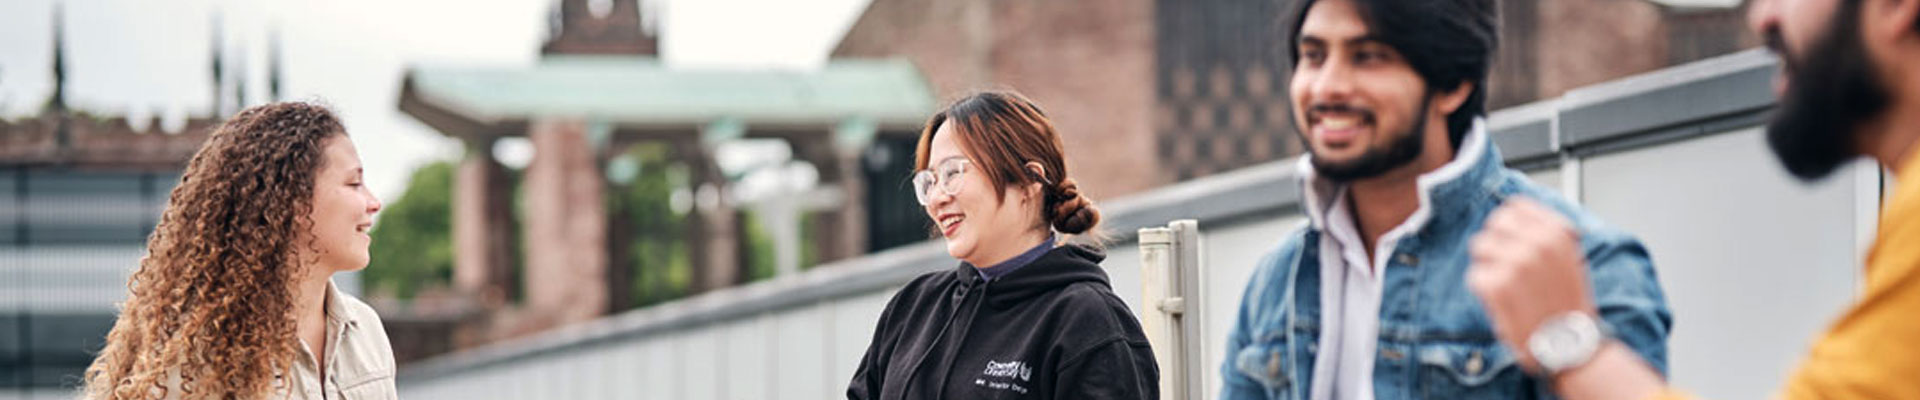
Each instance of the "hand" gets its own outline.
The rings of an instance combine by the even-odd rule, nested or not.
[[[1596,315],[1587,277],[1586,261],[1580,251],[1579,235],[1559,213],[1529,199],[1513,197],[1486,218],[1482,229],[1470,242],[1472,264],[1466,278],[1468,286],[1481,300],[1501,341],[1516,354],[1520,363],[1529,370],[1541,371],[1526,344],[1534,330],[1546,319],[1570,312],[1583,312]]]

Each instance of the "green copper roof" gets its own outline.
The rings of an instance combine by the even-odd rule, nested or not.
[[[652,57],[612,56],[564,56],[544,58],[534,66],[489,68],[415,68],[408,73],[402,97],[481,124],[526,120],[541,116],[575,116],[616,124],[703,126],[718,120],[733,120],[748,124],[838,124],[853,118],[883,124],[919,124],[935,108],[934,96],[925,79],[905,60],[832,60],[820,69],[800,71],[671,68]]]

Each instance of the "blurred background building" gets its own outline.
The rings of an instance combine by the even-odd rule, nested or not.
[[[421,327],[422,336],[406,335],[409,343],[468,346],[587,320],[648,303],[798,271],[801,266],[856,256],[924,239],[925,217],[914,211],[912,195],[896,186],[908,178],[918,125],[935,107],[931,92],[912,65],[898,60],[838,58],[808,72],[669,68],[658,59],[654,34],[643,27],[638,0],[612,0],[604,14],[591,12],[586,0],[563,0],[556,11],[554,34],[542,48],[542,59],[530,68],[455,67],[410,69],[400,94],[400,109],[467,146],[452,181],[453,287],[443,298],[422,298],[388,314],[421,317],[402,326]],[[503,139],[529,142],[532,160],[524,166],[504,167],[493,155]],[[716,155],[740,145],[770,147],[780,154],[730,166]],[[746,182],[750,176],[774,182]],[[450,331],[454,341],[435,334]]]
[[[143,254],[147,240],[186,162],[220,120],[214,115],[193,115],[171,126],[152,118],[141,119],[70,107],[68,96],[70,66],[62,28],[74,24],[54,9],[51,64],[43,67],[52,74],[53,88],[35,114],[0,121],[0,399],[13,389],[72,387],[113,323],[116,303],[124,298],[129,273]],[[246,67],[216,50],[209,61],[213,109],[232,110],[238,104],[265,100],[243,97],[245,82],[234,78]],[[277,64],[269,66],[270,97],[278,95]],[[357,288],[357,280],[349,276],[343,286]]]
[[[668,46],[673,0],[528,0],[532,6],[509,7],[544,26],[521,42],[465,43],[524,62],[402,57],[390,84],[338,103],[363,149],[390,140],[435,143],[429,162],[407,165],[367,151],[368,165],[413,169],[385,195],[369,270],[340,278],[380,309],[403,363],[524,338],[565,326],[608,320],[699,294],[778,277],[927,240],[927,220],[906,188],[919,124],[946,101],[978,89],[1018,89],[1042,105],[1064,134],[1073,175],[1097,201],[1137,197],[1167,185],[1274,162],[1299,154],[1286,101],[1285,27],[1291,0],[862,0],[815,65],[800,67],[677,65]],[[47,53],[53,62],[0,62],[0,88],[22,85],[19,76],[51,75],[55,83],[30,112],[10,112],[0,124],[0,396],[70,387],[95,350],[183,162],[222,115],[282,96],[283,79],[297,84],[296,94],[331,94],[318,82],[350,64],[314,54],[356,54],[353,46],[302,35],[291,20],[269,21],[318,44],[282,49],[277,28],[267,29],[265,46],[236,49],[213,18],[215,41],[204,59],[211,85],[186,98],[206,100],[185,118],[160,118],[136,106],[72,107],[67,96],[72,62],[113,63],[115,59],[70,59],[68,33],[101,30],[93,20],[9,3],[0,13],[54,22],[52,30],[9,40],[45,40]],[[1732,0],[1502,0],[1502,47],[1490,85],[1492,110],[1558,97],[1571,89],[1750,48],[1759,42],[1741,26],[1742,7]],[[416,125],[434,138],[380,137],[363,126]],[[398,122],[352,125],[373,113],[394,113]],[[148,38],[128,36],[101,40],[138,43]],[[763,11],[743,6],[729,11],[744,16]]]
[[[834,56],[903,56],[914,61],[944,100],[975,89],[1014,88],[1026,93],[1050,112],[1072,150],[1104,156],[1076,158],[1070,167],[1095,198],[1125,195],[1169,183],[1288,157],[1300,152],[1287,102],[1286,28],[1295,2],[1285,0],[1112,0],[1026,1],[874,0],[833,51]],[[1742,24],[1743,9],[1726,0],[1632,1],[1556,0],[1552,1],[1501,1],[1502,44],[1489,86],[1489,111],[1554,96],[1573,88],[1759,45]]]

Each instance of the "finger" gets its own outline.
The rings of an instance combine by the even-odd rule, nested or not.
[[[1489,310],[1490,313],[1498,293],[1498,289],[1495,284],[1494,276],[1499,271],[1477,268],[1469,271],[1465,278],[1467,286],[1472,293],[1474,293]]]
[[[1476,235],[1469,243],[1470,259],[1477,268],[1500,268],[1500,261],[1506,258],[1504,249],[1506,241],[1498,235]]]
[[[1535,201],[1525,197],[1516,197],[1508,201],[1508,205],[1512,211],[1515,221],[1533,227],[1549,226],[1554,222],[1553,218],[1557,213]]]
[[[1528,196],[1520,195],[1509,197],[1502,205],[1507,207],[1511,207],[1516,210],[1531,213],[1537,213],[1547,208],[1536,200]]]
[[[1477,274],[1469,274],[1467,283],[1470,290],[1478,298],[1490,322],[1496,333],[1502,332],[1501,316],[1507,311],[1503,301],[1508,288],[1504,287],[1505,273],[1498,271],[1481,271]]]
[[[1491,214],[1487,217],[1480,230],[1479,235],[1486,236],[1501,240],[1509,240],[1524,231],[1525,225],[1517,221],[1515,216],[1510,210],[1500,209]]]
[[[1483,225],[1483,229],[1488,230],[1503,230],[1512,229],[1516,225],[1519,209],[1508,203],[1497,208],[1486,217]]]
[[[1467,284],[1467,290],[1478,296],[1484,300],[1488,291],[1488,287],[1486,287],[1486,274],[1488,271],[1476,263],[1467,270],[1467,277],[1463,277],[1463,281]]]

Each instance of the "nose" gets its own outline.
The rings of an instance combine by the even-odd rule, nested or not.
[[[1747,21],[1748,26],[1753,32],[1764,35],[1771,30],[1778,29],[1779,15],[1777,8],[1777,2],[1773,0],[1752,0],[1749,6]]]
[[[373,194],[369,190],[363,189],[367,205],[366,214],[373,214],[379,212],[383,207],[382,202]]]
[[[1335,102],[1344,100],[1351,95],[1354,90],[1351,66],[1337,58],[1330,58],[1321,67],[1311,72],[1308,83],[1311,102]]]
[[[930,213],[941,206],[952,201],[953,197],[944,190],[937,188],[932,188],[926,196],[927,200],[926,206]]]

